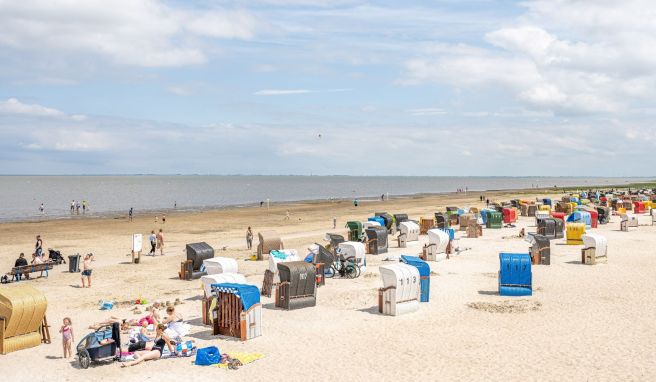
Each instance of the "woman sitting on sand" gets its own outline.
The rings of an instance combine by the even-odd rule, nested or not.
[[[176,312],[174,306],[168,306],[166,310],[167,316],[163,319],[162,323],[168,326],[167,327],[166,331],[169,336],[178,339],[188,334],[189,329],[188,325],[184,323],[182,315]]]
[[[121,364],[122,367],[132,366],[148,360],[156,360],[161,358],[165,346],[167,346],[171,354],[174,354],[174,348],[168,336],[163,331],[167,328],[162,324],[157,325],[156,335],[154,341],[154,346],[149,350],[144,350],[138,351],[134,353],[135,360],[133,361]]]

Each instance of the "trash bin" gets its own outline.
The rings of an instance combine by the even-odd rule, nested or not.
[[[79,269],[80,257],[82,257],[78,254],[74,255],[72,255],[68,256],[69,260],[69,272],[72,273],[77,273],[81,270]]]

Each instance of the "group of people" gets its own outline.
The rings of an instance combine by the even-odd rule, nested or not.
[[[122,363],[122,367],[131,366],[150,360],[160,359],[166,346],[171,354],[175,354],[176,350],[174,345],[182,341],[182,336],[186,335],[185,325],[181,314],[175,310],[175,305],[167,305],[166,310],[166,316],[162,318],[159,311],[161,307],[161,303],[155,302],[148,310],[148,314],[140,319],[121,319],[115,316],[110,316],[107,320],[90,325],[90,328],[96,330],[102,327],[116,323],[121,324],[121,331],[131,337],[128,351],[134,353],[134,361]],[[64,343],[64,355],[66,358],[67,338],[65,334],[65,326],[70,324],[70,319],[65,319],[61,331]]]
[[[163,230],[159,229],[158,233],[156,235],[155,230],[151,230],[151,234],[149,237],[151,248],[149,255],[154,256],[156,255],[156,250],[159,249],[160,251],[160,255],[164,255],[163,248],[164,250],[164,239]]]
[[[80,208],[82,208],[82,213],[84,214],[88,208],[86,200],[83,200],[80,204],[80,201],[72,200],[70,206],[70,213],[74,215],[74,213],[79,215],[80,211]]]
[[[43,242],[40,235],[36,235],[35,251],[32,254],[32,258],[30,262],[25,258],[25,253],[20,253],[18,258],[16,260],[14,266],[15,268],[31,265],[37,265],[45,263],[49,261],[49,258],[44,254],[43,249]],[[13,276],[16,281],[20,281],[21,277],[29,280],[29,273],[17,273]]]

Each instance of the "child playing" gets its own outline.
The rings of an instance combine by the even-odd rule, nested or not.
[[[63,324],[59,331],[62,335],[63,341],[63,348],[64,358],[68,358],[72,357],[72,345],[74,338],[71,319],[67,317],[63,319]]]

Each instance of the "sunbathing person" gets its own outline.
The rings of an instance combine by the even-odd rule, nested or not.
[[[176,322],[180,322],[184,321],[182,315],[177,312],[175,312],[175,307],[173,306],[168,306],[166,310],[167,316],[163,319],[162,323],[166,325],[170,325],[170,323]]]
[[[167,315],[162,322],[164,324],[167,326],[166,332],[169,337],[179,340],[184,336],[188,334],[189,330],[189,325],[184,323],[182,315],[176,312],[174,306],[168,306],[166,310]]]
[[[143,350],[135,352],[135,360],[130,362],[124,363],[121,366],[123,367],[132,366],[148,360],[156,360],[161,358],[165,346],[167,346],[171,354],[174,354],[174,348],[168,336],[163,331],[167,328],[162,324],[158,324],[156,332],[156,336],[154,340],[154,346],[149,350]]]

